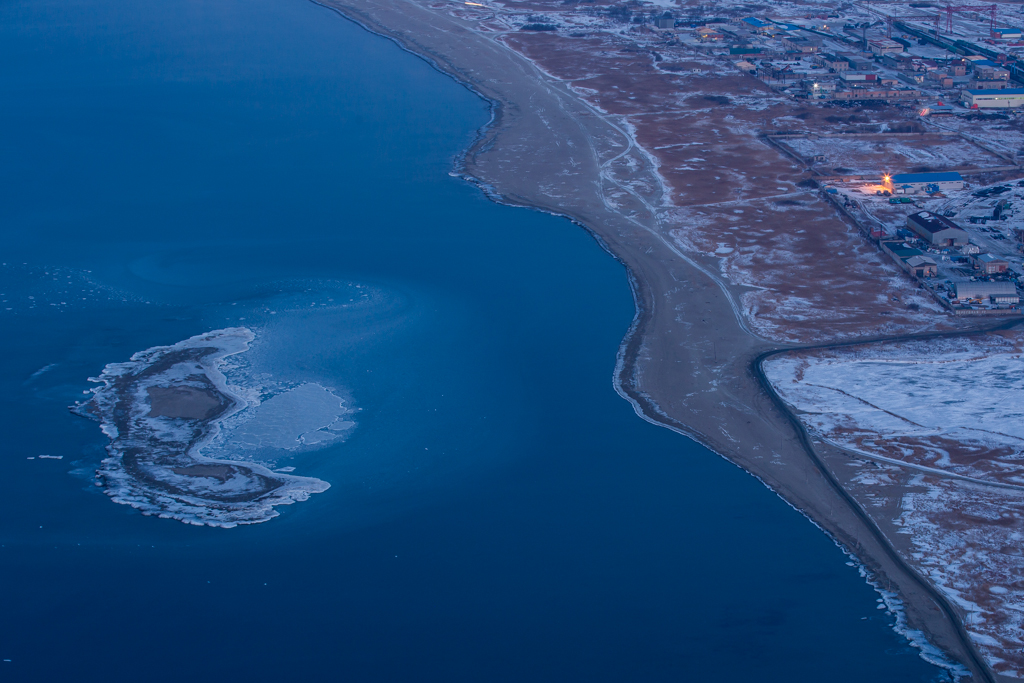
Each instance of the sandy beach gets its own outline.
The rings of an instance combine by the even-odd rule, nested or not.
[[[797,345],[769,339],[751,328],[743,297],[754,289],[722,278],[716,258],[682,249],[662,220],[670,191],[652,156],[634,143],[634,133],[613,116],[582,99],[569,84],[489,35],[479,22],[464,21],[441,4],[426,6],[407,0],[317,0],[372,31],[390,38],[492,102],[493,120],[458,163],[458,170],[495,200],[563,215],[587,229],[629,272],[639,313],[621,346],[615,379],[616,388],[642,418],[688,435],[752,474],[801,512],[855,556],[876,586],[896,594],[902,600],[910,639],[923,638],[971,671],[980,680],[1000,680],[984,663],[961,624],[956,609],[905,561],[909,541],[883,530],[841,486],[833,472],[844,456],[821,446],[816,453],[808,435],[756,372],[761,356]],[[781,154],[766,147],[750,150],[779,182],[795,182],[800,172]],[[875,322],[864,331],[868,314],[827,331],[823,339],[887,336],[877,325],[877,313],[869,311]],[[921,323],[902,307],[906,333],[966,328],[960,323]]]

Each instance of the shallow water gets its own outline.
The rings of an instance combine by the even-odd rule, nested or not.
[[[362,681],[507,680],[927,681],[940,675],[896,634],[873,593],[830,540],[755,480],[690,441],[640,421],[610,386],[615,352],[633,314],[624,270],[579,229],[561,219],[488,203],[475,188],[449,175],[453,157],[489,117],[482,101],[420,61],[315,5],[297,0],[13,2],[0,6],[0,171],[6,198],[0,204],[0,375],[5,443],[0,456],[0,673],[4,680],[149,681],[293,680],[306,676]],[[257,339],[238,372],[262,387],[321,385],[357,410],[345,441],[285,455],[273,463],[332,485],[265,524],[219,530],[149,517],[110,501],[92,481],[107,442],[96,425],[66,410],[92,386],[85,379],[139,351],[231,325],[251,328]]]

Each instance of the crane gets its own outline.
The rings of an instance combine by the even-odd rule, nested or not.
[[[985,11],[990,13],[990,30],[994,32],[997,24],[997,5],[994,4],[990,5],[976,5],[954,6],[946,5],[943,9],[946,14],[946,33],[953,33],[953,16],[955,12],[978,11]]]

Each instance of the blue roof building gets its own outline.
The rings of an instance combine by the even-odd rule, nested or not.
[[[956,172],[933,172],[929,173],[920,173],[898,174],[891,176],[891,179],[894,184],[913,183],[925,183],[949,181],[963,181],[962,176]]]

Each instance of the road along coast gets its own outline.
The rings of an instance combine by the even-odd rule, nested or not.
[[[492,119],[457,164],[457,171],[498,201],[565,216],[587,229],[628,271],[637,306],[637,315],[620,349],[614,385],[644,419],[688,435],[758,478],[835,539],[862,564],[875,584],[900,596],[908,627],[982,680],[996,680],[957,620],[957,610],[911,568],[892,541],[835,480],[798,423],[761,381],[758,362],[765,354],[798,345],[768,340],[753,332],[742,299],[752,288],[724,279],[714,258],[681,247],[664,218],[673,201],[653,155],[637,144],[630,123],[587,102],[566,82],[511,48],[483,25],[446,11],[447,4],[423,5],[407,0],[315,0],[376,33],[388,37],[492,103]],[[775,178],[784,183],[799,175],[780,155]]]

